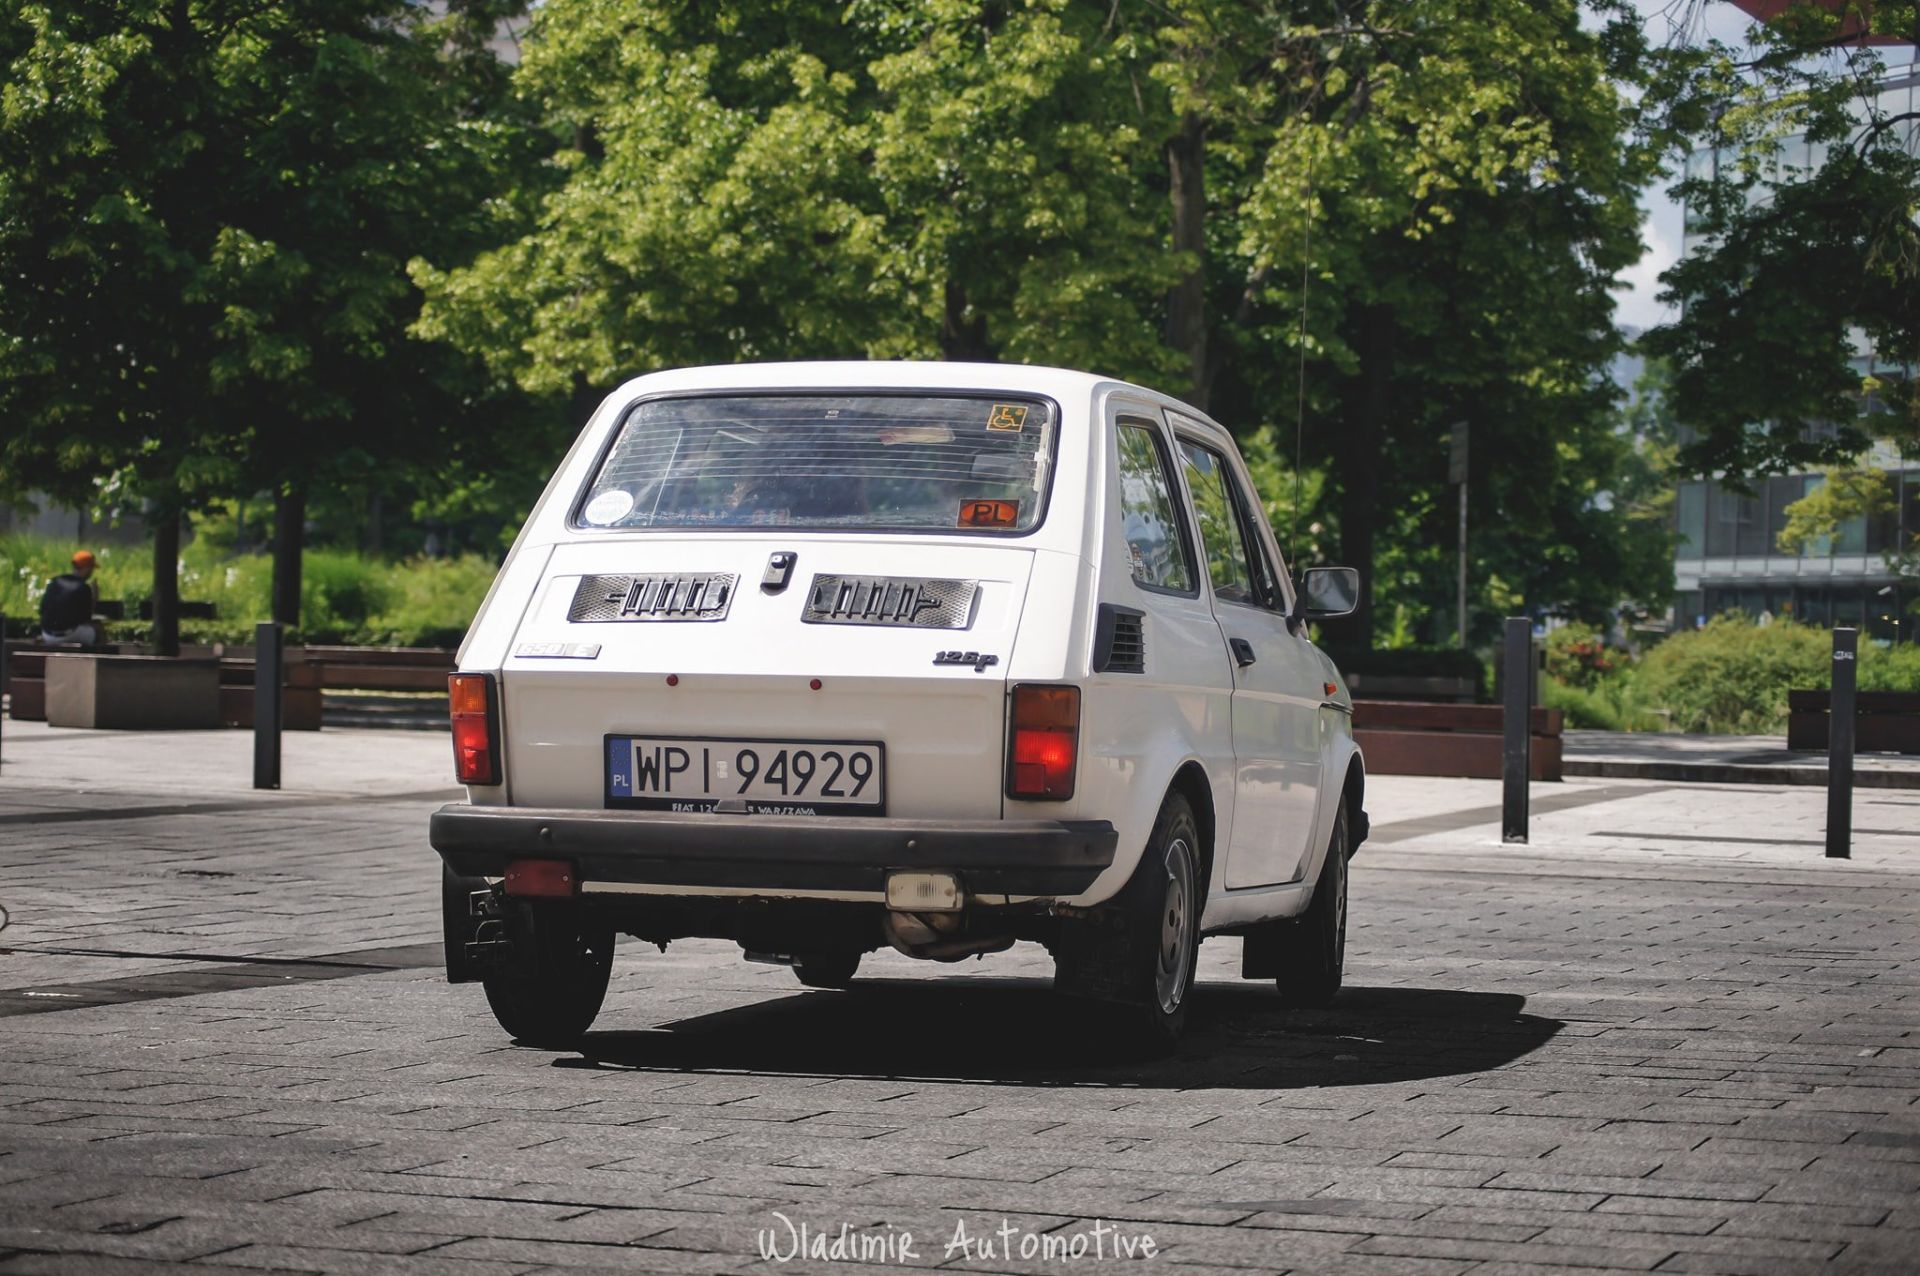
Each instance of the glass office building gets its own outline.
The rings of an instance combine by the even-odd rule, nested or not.
[[[1717,481],[1682,482],[1676,492],[1676,590],[1673,624],[1684,629],[1729,610],[1766,618],[1792,618],[1819,625],[1855,624],[1868,636],[1890,641],[1920,640],[1920,582],[1900,580],[1888,561],[1889,552],[1912,548],[1920,526],[1920,457],[1902,456],[1883,444],[1861,462],[1890,474],[1893,506],[1878,517],[1852,519],[1833,535],[1792,554],[1779,548],[1777,538],[1786,521],[1785,508],[1826,481],[1820,474],[1798,474],[1755,480],[1747,492]],[[1876,108],[1894,117],[1920,110],[1920,62],[1900,68],[1881,82]],[[1796,136],[1782,141],[1774,182],[1787,183],[1817,168],[1824,160],[1823,148]],[[1852,364],[1862,377],[1910,379],[1911,366],[1883,362],[1861,341]],[[1688,177],[1709,177],[1723,157],[1708,147],[1688,157]],[[1706,241],[1689,213],[1682,252],[1693,252]],[[1903,123],[1907,147],[1920,146],[1920,120]],[[1860,411],[1871,414],[1878,405],[1863,395]]]

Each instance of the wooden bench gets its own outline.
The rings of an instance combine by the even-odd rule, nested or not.
[[[322,695],[318,668],[302,660],[289,659],[283,664],[282,727],[289,730],[320,730],[322,723]],[[225,656],[220,659],[220,706],[224,724],[230,727],[250,729],[254,726],[255,686],[255,661],[250,654],[244,658]]]
[[[1920,754],[1920,693],[1864,691],[1856,693],[1855,746],[1857,751]],[[1793,690],[1788,693],[1789,709],[1787,747],[1791,750],[1825,751],[1829,746],[1830,696],[1826,690]]]
[[[1354,734],[1369,773],[1498,779],[1502,777],[1504,716],[1502,706],[1354,700]],[[1530,778],[1555,781],[1563,779],[1562,750],[1563,716],[1560,710],[1533,709],[1530,724]]]
[[[1351,695],[1357,700],[1361,699],[1411,702],[1473,703],[1478,696],[1478,680],[1456,676],[1420,676],[1355,672],[1344,674]]]
[[[320,684],[324,689],[343,690],[418,692],[446,692],[448,676],[456,667],[456,653],[450,649],[434,648],[309,646],[305,650],[305,658],[320,668]]]

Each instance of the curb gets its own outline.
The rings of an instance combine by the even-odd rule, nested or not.
[[[1825,766],[1781,766],[1566,758],[1562,761],[1564,776],[1621,779],[1640,779],[1698,783],[1826,786],[1829,772]],[[1855,788],[1890,789],[1920,789],[1920,770],[1904,771],[1856,770],[1853,779]]]

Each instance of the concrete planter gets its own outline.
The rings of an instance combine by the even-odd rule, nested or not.
[[[154,730],[216,728],[221,727],[219,661],[119,655],[50,654],[46,660],[45,683],[46,720],[50,726],[126,730]]]

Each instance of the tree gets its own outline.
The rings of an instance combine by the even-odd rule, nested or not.
[[[1622,552],[1627,512],[1604,498],[1623,456],[1603,367],[1614,352],[1608,286],[1639,253],[1634,195],[1652,161],[1619,138],[1628,117],[1610,78],[1638,51],[1625,20],[1584,32],[1575,0],[1163,0],[1092,4],[1063,0],[672,5],[605,0],[552,0],[538,10],[518,89],[564,144],[524,234],[469,261],[420,261],[413,274],[428,295],[418,332],[453,343],[528,389],[587,397],[634,373],[683,363],[822,356],[993,358],[1095,367],[1154,384],[1206,406],[1244,435],[1292,440],[1304,406],[1305,466],[1324,472],[1331,529],[1348,561],[1375,566],[1377,527],[1410,544],[1436,544],[1447,424],[1471,415],[1482,461],[1473,478],[1483,580],[1497,571],[1539,607],[1593,613],[1626,588],[1659,588],[1643,554]],[[1447,591],[1452,569],[1421,560],[1402,599]],[[1371,639],[1370,592],[1350,636]]]
[[[275,616],[297,622],[300,547],[307,491],[357,467],[437,463],[464,401],[493,399],[470,359],[406,335],[419,305],[404,264],[422,246],[472,251],[489,231],[477,188],[489,184],[515,142],[483,113],[505,81],[476,55],[476,37],[501,11],[495,0],[468,0],[439,22],[400,0],[297,0],[266,6],[229,0],[125,0],[107,5],[12,5],[0,21],[0,280],[0,411],[13,424],[3,454],[11,483],[74,494],[103,471],[126,468],[154,512],[156,646],[174,648],[178,519],[214,496],[269,488],[279,497]]]
[[[1911,2],[1835,3],[1800,3],[1750,31],[1756,57],[1716,42],[1669,51],[1649,102],[1650,115],[1682,146],[1698,145],[1703,159],[1674,190],[1686,200],[1692,229],[1705,244],[1663,275],[1664,299],[1683,307],[1680,318],[1646,335],[1644,346],[1673,362],[1675,409],[1698,436],[1681,450],[1680,463],[1691,474],[1745,476],[1851,463],[1878,436],[1920,443],[1920,403],[1910,369],[1920,358],[1920,160],[1911,143],[1920,113],[1875,92],[1886,66],[1864,39],[1884,36],[1920,43],[1920,7]],[[1856,331],[1885,367],[1904,368],[1865,403]]]

